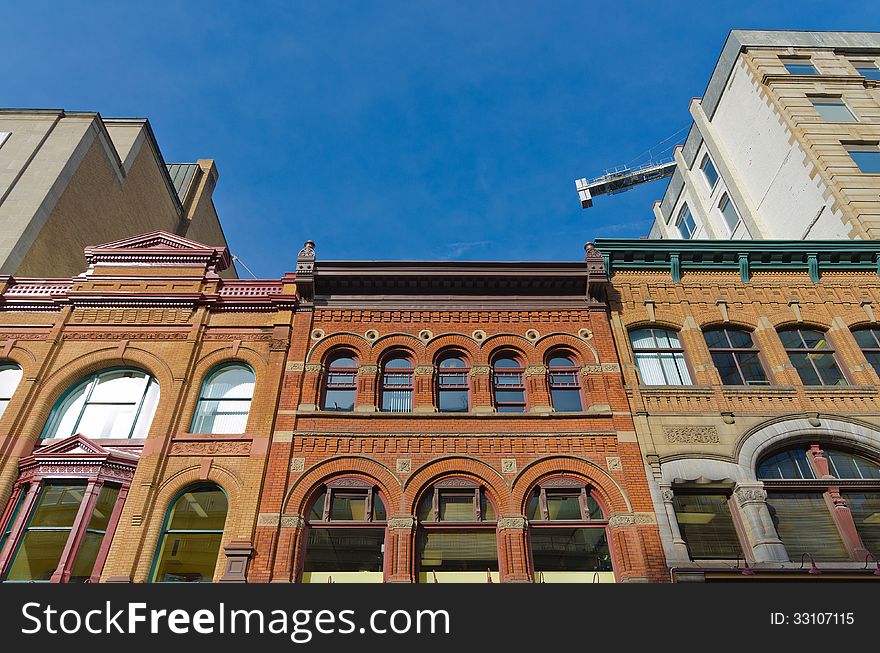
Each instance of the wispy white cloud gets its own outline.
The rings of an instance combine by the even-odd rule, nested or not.
[[[445,245],[445,252],[440,256],[441,260],[452,260],[457,259],[469,252],[475,249],[483,248],[491,244],[492,241],[484,240],[472,241],[449,243]]]

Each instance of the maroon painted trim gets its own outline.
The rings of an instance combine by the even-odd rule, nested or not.
[[[117,497],[112,514],[106,528],[89,580],[90,584],[99,582],[109,551],[116,528],[120,519],[125,500],[129,490],[129,486],[122,486]]]

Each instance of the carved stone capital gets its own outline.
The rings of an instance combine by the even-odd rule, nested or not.
[[[302,372],[304,369],[304,363],[301,361],[291,361],[286,364],[286,370],[290,372]]]
[[[297,514],[292,515],[282,515],[280,518],[280,524],[282,528],[303,528],[305,525],[305,519],[303,515]]]
[[[739,505],[744,506],[750,503],[762,503],[766,501],[767,493],[761,486],[750,485],[739,485],[734,489],[734,494]]]
[[[416,527],[417,521],[415,517],[410,515],[406,515],[402,516],[395,516],[388,519],[387,526],[389,530],[412,530]]]
[[[523,516],[505,516],[503,517],[499,517],[497,521],[497,530],[504,530],[511,529],[518,530],[523,530],[528,528],[528,520]]]
[[[674,491],[669,488],[665,488],[661,490],[662,499],[666,503],[670,503],[674,501]]]

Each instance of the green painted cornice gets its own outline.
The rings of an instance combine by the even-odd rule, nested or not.
[[[608,280],[614,270],[664,270],[669,272],[674,282],[680,282],[682,273],[693,271],[738,271],[743,281],[748,282],[752,273],[771,271],[806,271],[814,282],[818,282],[822,271],[872,271],[880,276],[880,241],[832,240],[799,241],[767,240],[734,240],[601,239],[594,240],[594,246],[602,255]]]

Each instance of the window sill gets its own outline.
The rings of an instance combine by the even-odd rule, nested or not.
[[[737,394],[748,394],[752,395],[769,394],[796,394],[796,388],[793,386],[771,385],[760,386],[742,385],[722,385],[721,388],[724,393]]]
[[[804,386],[804,392],[813,395],[827,394],[838,395],[860,395],[864,394],[871,395],[876,395],[878,392],[878,388],[874,386]]]
[[[295,410],[296,415],[320,418],[367,419],[545,419],[549,418],[564,419],[604,417],[610,417],[614,414],[609,406],[596,404],[585,411],[575,412],[526,412],[520,413],[502,412],[390,412],[374,411],[370,412],[354,411]]]
[[[714,393],[714,387],[710,385],[639,385],[635,387],[643,394],[653,394],[664,395],[673,393],[678,394],[682,393],[695,394],[704,394],[708,395]]]

